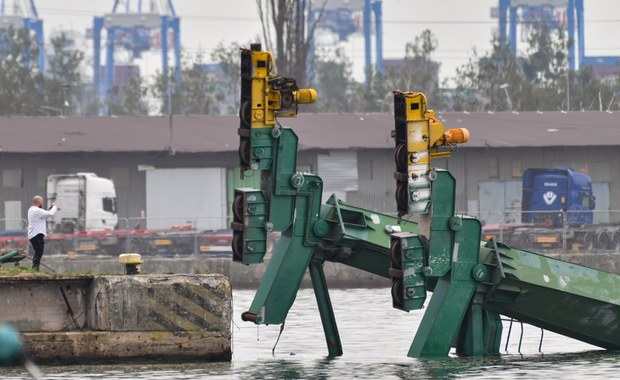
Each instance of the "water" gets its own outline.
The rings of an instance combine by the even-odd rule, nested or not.
[[[240,320],[240,314],[249,308],[254,291],[234,291],[233,359],[231,363],[169,365],[143,365],[42,367],[46,379],[227,379],[231,378],[290,379],[392,379],[415,378],[422,379],[465,378],[488,379],[534,378],[567,379],[600,377],[615,378],[620,368],[617,353],[605,351],[589,345],[545,331],[541,355],[538,351],[540,339],[540,329],[526,325],[523,332],[522,355],[517,352],[521,327],[514,323],[508,346],[508,353],[504,352],[509,322],[504,323],[502,354],[499,358],[464,359],[453,356],[443,359],[413,359],[406,356],[423,311],[407,313],[392,308],[388,289],[363,289],[331,290],[331,296],[344,350],[344,356],[330,360],[326,358],[327,350],[312,289],[301,290],[287,320],[283,333],[273,355],[272,351],[281,326],[257,326]],[[22,369],[0,369],[0,378],[13,379],[30,379]]]

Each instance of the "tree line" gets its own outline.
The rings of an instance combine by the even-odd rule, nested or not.
[[[391,112],[393,89],[423,91],[436,110],[481,112],[486,111],[593,111],[619,110],[620,70],[612,79],[595,76],[591,67],[569,72],[567,52],[570,42],[562,30],[552,30],[544,24],[531,28],[525,50],[514,57],[506,43],[493,39],[490,50],[482,54],[473,49],[467,62],[458,68],[453,76],[440,80],[439,71],[442,63],[433,58],[439,43],[430,30],[426,30],[404,46],[404,58],[400,64],[381,73],[371,70],[366,73],[366,81],[362,83],[353,79],[351,62],[342,49],[318,50],[308,59],[315,26],[299,25],[299,17],[307,18],[312,2],[279,0],[282,4],[257,0],[263,31],[264,48],[275,52],[278,74],[297,78],[299,85],[317,88],[319,101],[308,109],[312,112]],[[97,115],[103,107],[107,114],[120,115],[175,114],[237,114],[239,103],[239,50],[250,43],[219,44],[209,54],[210,61],[217,63],[217,70],[210,72],[205,69],[206,54],[183,55],[181,67],[170,69],[166,76],[159,71],[150,77],[136,76],[123,86],[111,88],[112,96],[104,104],[94,91],[92,84],[83,82],[80,73],[86,55],[81,51],[70,47],[65,34],[51,39],[53,54],[49,57],[47,73],[40,74],[36,63],[37,48],[26,31],[7,29],[0,32],[0,115]],[[181,84],[174,85],[175,69],[181,70]]]

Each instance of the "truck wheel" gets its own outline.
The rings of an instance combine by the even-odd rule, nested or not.
[[[517,248],[522,248],[524,249],[531,248],[531,244],[528,236],[526,233],[522,233],[518,238],[517,241],[517,245],[516,243]]]
[[[592,252],[595,246],[596,240],[596,239],[594,235],[595,234],[589,233],[584,237],[584,242],[582,248],[584,252]]]
[[[44,245],[46,245],[45,250],[45,254],[54,255],[60,255],[64,254],[64,250],[60,241],[49,241]]]
[[[599,250],[605,250],[609,249],[611,240],[609,236],[606,232],[601,232],[598,237],[596,247]]]
[[[615,252],[620,252],[620,233],[615,233],[612,239],[611,246],[610,244],[610,249]]]

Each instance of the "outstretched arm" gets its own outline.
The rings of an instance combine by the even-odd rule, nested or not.
[[[36,214],[40,217],[43,218],[47,218],[53,216],[58,209],[56,205],[54,204],[52,204],[52,206],[49,210],[45,210],[40,208],[36,210]]]

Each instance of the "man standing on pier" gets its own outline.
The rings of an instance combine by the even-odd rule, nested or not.
[[[44,240],[47,235],[47,231],[46,226],[48,218],[55,214],[57,210],[55,203],[52,203],[50,209],[46,211],[42,208],[43,202],[43,198],[37,194],[33,199],[33,203],[28,212],[28,237],[35,252],[33,259],[33,263],[32,268],[39,272],[40,263],[44,250]]]

